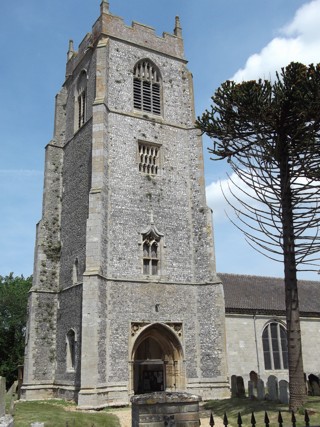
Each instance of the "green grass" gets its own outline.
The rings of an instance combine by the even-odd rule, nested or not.
[[[213,416],[223,417],[226,412],[230,426],[237,426],[238,413],[240,412],[241,414],[243,426],[251,426],[251,415],[254,411],[257,427],[264,426],[264,421],[265,411],[267,412],[271,426],[278,426],[278,415],[280,410],[283,420],[283,425],[288,426],[292,425],[291,420],[291,414],[288,410],[288,406],[276,402],[266,401],[251,400],[247,398],[231,398],[233,399],[228,399],[209,401],[204,405],[205,409],[209,409],[212,410]],[[310,426],[320,426],[320,397],[317,396],[308,398],[307,402],[301,410],[296,415],[297,427],[305,425],[304,420],[304,408],[308,411],[310,422]]]
[[[116,416],[109,414],[105,411],[93,412],[88,412],[76,411],[76,405],[68,402],[57,400],[47,401],[28,401],[30,402],[18,401],[15,406],[14,421],[15,427],[30,427],[31,422],[44,422],[45,427],[118,427],[120,426],[118,418]]]

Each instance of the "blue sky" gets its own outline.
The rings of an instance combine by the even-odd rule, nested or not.
[[[51,140],[53,131],[54,98],[63,83],[68,40],[73,39],[76,47],[91,28],[99,13],[99,0],[17,0],[13,2],[3,1],[0,7],[1,48],[0,111],[0,137],[2,149],[0,159],[0,237],[0,275],[11,273],[28,275],[32,273],[35,236],[35,226],[41,216],[44,156],[44,147]],[[262,77],[269,78],[273,72],[293,60],[309,63],[320,62],[320,0],[309,1],[297,0],[202,0],[110,0],[110,12],[123,18],[129,26],[133,20],[154,27],[160,36],[163,31],[172,33],[175,15],[180,16],[185,46],[186,57],[194,77],[196,112],[200,115],[210,104],[210,98],[216,88],[226,79],[233,78],[238,80]],[[221,272],[283,276],[283,267],[254,252],[246,243],[242,234],[231,225],[223,214],[225,203],[219,192],[218,180],[226,178],[226,167],[224,163],[210,161],[206,154],[205,163],[208,203],[215,213],[214,223],[217,270]],[[301,277],[318,280],[318,276],[314,273],[305,273]],[[204,147],[210,145],[210,141],[204,138]]]

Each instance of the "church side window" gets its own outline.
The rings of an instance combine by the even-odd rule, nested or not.
[[[159,244],[160,238],[151,234],[144,236],[143,245],[143,275],[159,275],[159,265],[160,267],[159,258]]]
[[[75,331],[72,329],[70,329],[67,334],[66,339],[66,363],[67,371],[71,371],[75,370],[75,348],[76,340]]]
[[[262,337],[264,357],[265,369],[268,370],[275,370],[288,369],[288,355],[287,334],[286,330],[283,325],[277,322],[270,322],[265,328],[263,332]]]
[[[139,142],[138,146],[139,152],[139,171],[147,174],[154,175],[158,175],[159,163],[159,147],[149,144]]]
[[[150,62],[146,60],[141,61],[134,67],[133,90],[134,108],[143,111],[157,115],[161,115],[161,81],[160,74],[156,67]]]
[[[83,70],[80,75],[77,84],[75,100],[75,129],[76,131],[82,127],[86,123],[87,105],[87,74],[85,70]]]

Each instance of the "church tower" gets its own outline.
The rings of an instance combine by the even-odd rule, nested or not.
[[[56,98],[54,137],[46,147],[45,174],[42,218],[37,227],[33,286],[30,295],[23,393],[25,399],[56,397],[74,398],[80,407],[95,408],[128,403],[133,394],[164,390],[193,392],[207,399],[225,397],[228,393],[225,347],[224,300],[222,284],[216,274],[210,209],[206,207],[201,136],[194,126],[195,118],[192,79],[184,57],[182,31],[177,16],[173,34],[165,33],[159,38],[151,27],[137,23],[127,26],[122,19],[111,14],[108,1],[101,2],[99,18],[79,46],[78,51],[69,43],[65,81]]]

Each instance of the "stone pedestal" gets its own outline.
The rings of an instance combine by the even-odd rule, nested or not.
[[[199,427],[199,402],[202,400],[200,396],[182,392],[156,392],[134,396],[131,398],[132,408],[132,427]]]

